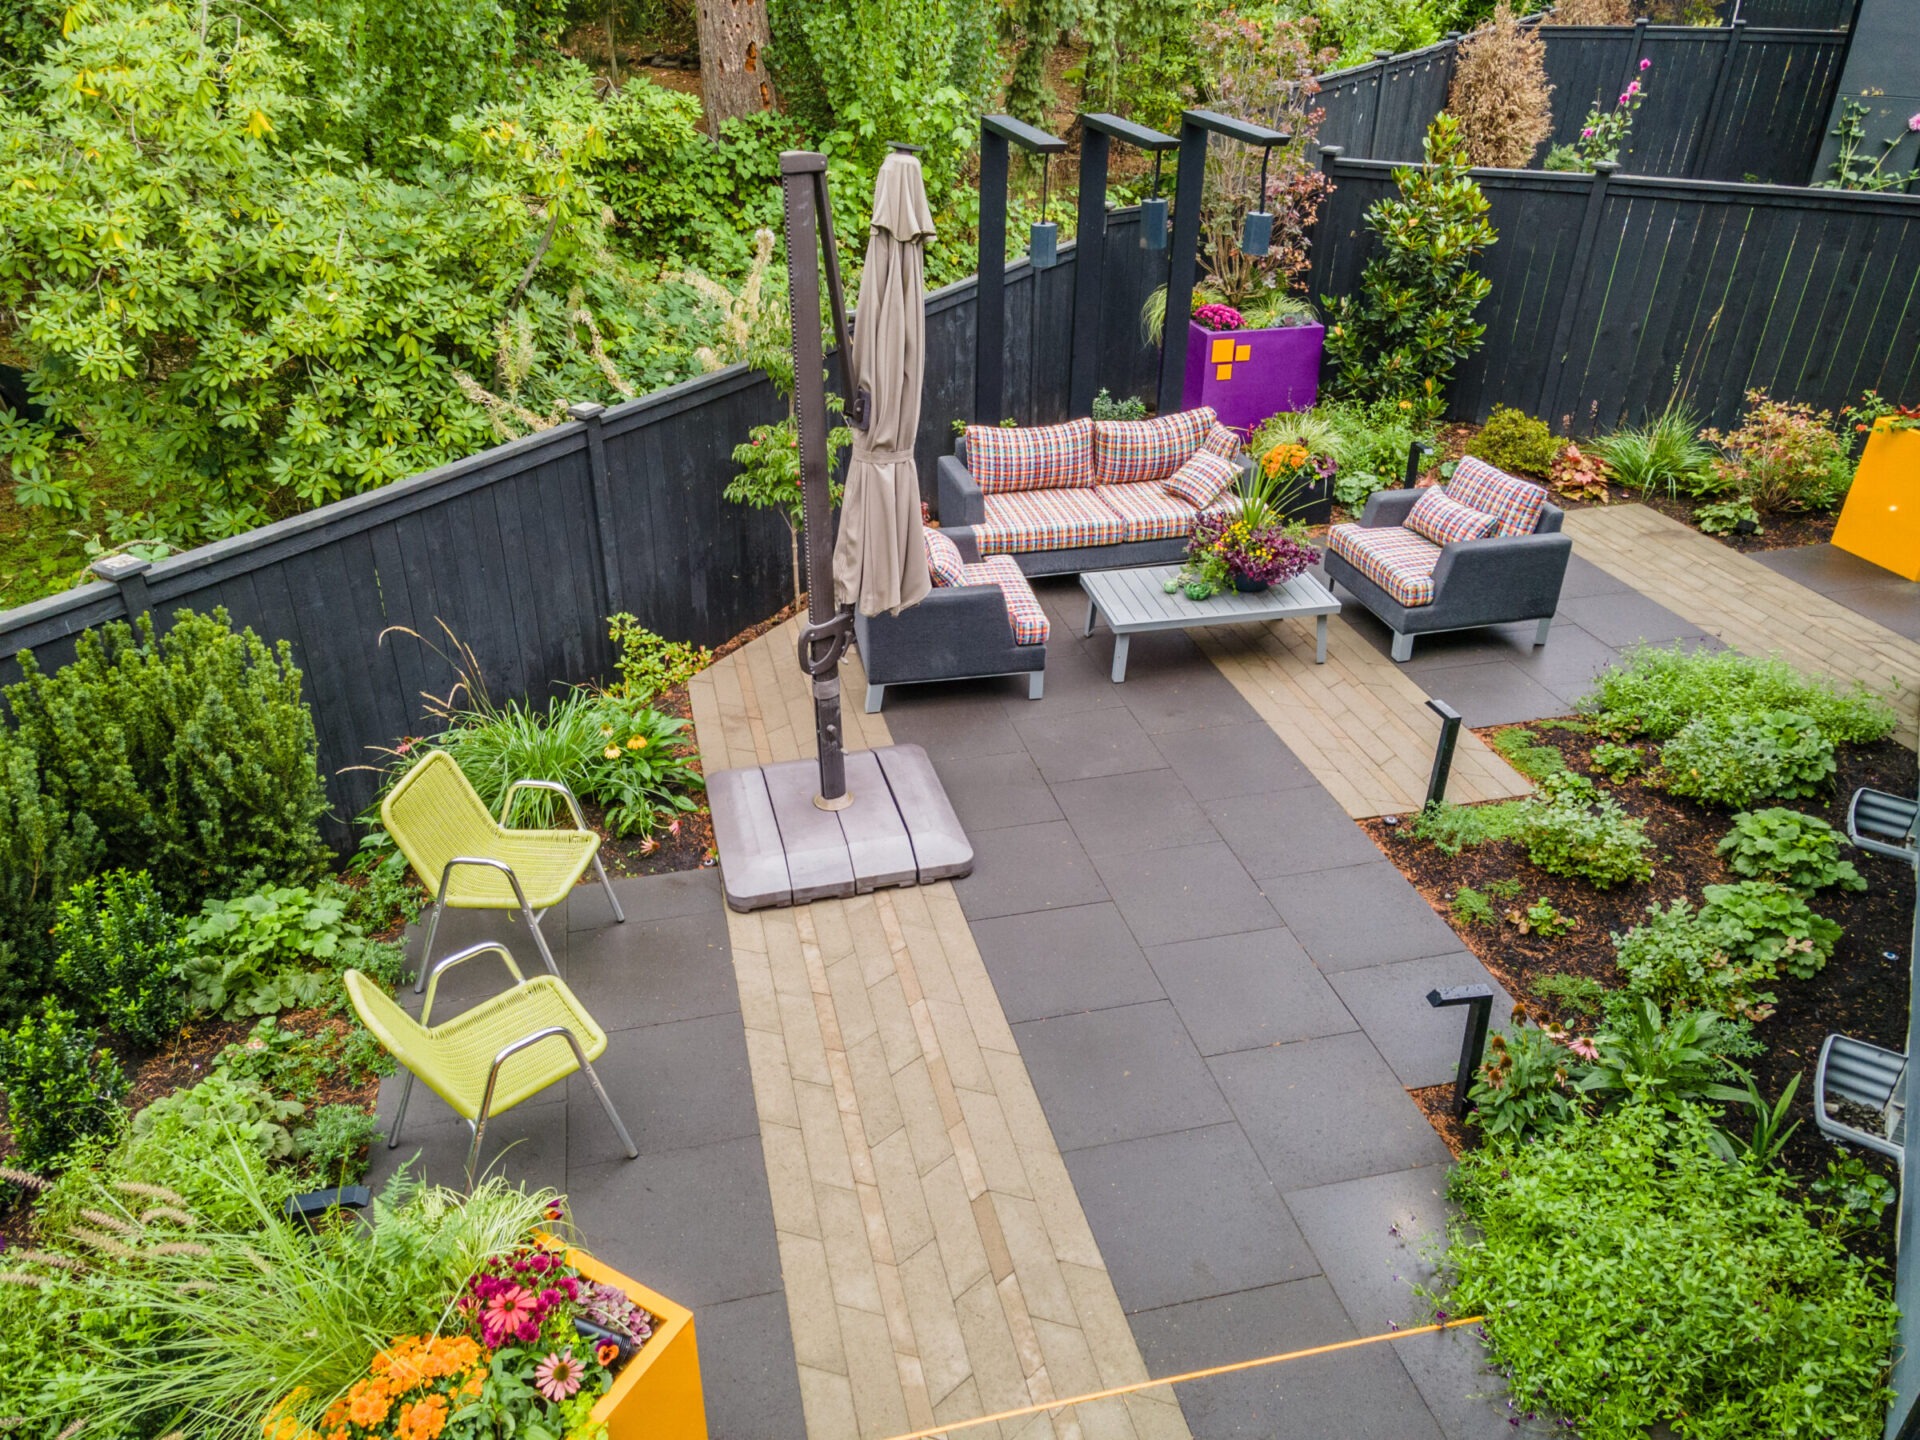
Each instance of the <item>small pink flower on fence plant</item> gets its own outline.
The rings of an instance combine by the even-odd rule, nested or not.
[[[1910,132],[1920,132],[1920,113],[1916,113],[1915,115],[1911,116],[1907,122],[1907,127]]]
[[[1652,61],[1648,58],[1642,58],[1639,62],[1638,69],[1643,72],[1650,68]]]

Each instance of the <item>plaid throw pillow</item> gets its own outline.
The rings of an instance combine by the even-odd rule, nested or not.
[[[1445,488],[1450,499],[1494,517],[1500,536],[1518,536],[1534,533],[1548,495],[1544,488],[1508,475],[1476,457],[1468,456],[1460,460],[1451,479]]]
[[[1090,486],[1093,482],[1093,422],[1086,418],[1052,426],[1012,428],[969,424],[965,437],[969,472],[984,493]]]
[[[1236,469],[1231,461],[1206,448],[1195,452],[1162,486],[1167,493],[1186,501],[1198,509],[1205,509],[1233,483]]]
[[[1209,406],[1141,421],[1095,421],[1094,426],[1094,477],[1097,484],[1109,485],[1166,481],[1198,447],[1215,421],[1215,413]]]
[[[963,583],[965,564],[957,547],[951,539],[934,529],[923,527],[923,541],[932,583],[937,586],[951,586]]]
[[[1201,449],[1231,461],[1241,452],[1244,442],[1237,431],[1216,422],[1210,428],[1201,443]]]
[[[1423,491],[1407,516],[1404,527],[1438,545],[1486,538],[1495,530],[1496,522],[1494,516],[1455,501],[1438,488],[1430,488]]]

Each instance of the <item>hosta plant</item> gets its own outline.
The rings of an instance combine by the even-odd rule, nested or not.
[[[1817,817],[1781,806],[1736,815],[1731,830],[1716,847],[1732,871],[1746,878],[1776,881],[1806,895],[1834,886],[1853,891],[1865,891],[1868,884],[1842,852],[1843,836],[1828,823]]]

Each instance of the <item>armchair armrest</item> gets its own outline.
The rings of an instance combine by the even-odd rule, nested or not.
[[[524,976],[503,943],[487,940],[451,953],[432,963],[427,971],[425,996],[420,1021],[423,1027],[428,1024],[439,976],[453,966],[486,953],[498,953],[517,985],[524,983]]]
[[[1422,493],[1417,489],[1376,490],[1368,499],[1359,522],[1364,527],[1369,528],[1404,525],[1406,518]]]
[[[557,1037],[565,1038],[574,1055],[577,1064],[582,1071],[589,1069],[589,1063],[579,1039],[570,1028],[562,1025],[551,1025],[532,1032],[508,1044],[496,1054],[491,1064],[479,1113],[482,1124],[490,1114],[500,1071],[505,1062],[515,1054],[547,1039]]]
[[[976,526],[984,523],[985,517],[983,493],[965,465],[957,456],[939,456],[936,467],[936,491],[937,513],[943,527]]]
[[[523,779],[512,782],[503,798],[500,819],[500,823],[504,828],[508,825],[515,797],[522,789],[533,789],[550,791],[562,795],[566,801],[576,829],[588,830],[580,804],[571,789],[561,781]]]
[[[1555,612],[1572,549],[1572,538],[1564,534],[1539,534],[1485,539],[1445,545],[1433,573],[1435,611],[1444,613],[1448,626],[1470,626],[1549,617]]]

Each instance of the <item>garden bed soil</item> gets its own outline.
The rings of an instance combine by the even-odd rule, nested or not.
[[[1633,815],[1644,819],[1655,847],[1652,881],[1601,892],[1583,879],[1546,875],[1511,841],[1466,848],[1452,858],[1409,833],[1410,816],[1362,821],[1382,852],[1402,870],[1472,951],[1534,1018],[1590,1034],[1595,1020],[1539,995],[1535,985],[1548,975],[1584,975],[1612,989],[1620,984],[1610,932],[1624,932],[1642,920],[1648,905],[1684,897],[1698,905],[1703,886],[1740,880],[1723,865],[1715,847],[1731,826],[1732,813],[1666,794],[1634,779],[1615,785],[1591,770],[1587,754],[1600,737],[1574,731],[1533,728],[1537,743],[1558,749],[1571,767],[1589,775]],[[1791,1112],[1801,1123],[1782,1157],[1786,1168],[1804,1180],[1819,1177],[1839,1151],[1813,1125],[1811,1095],[1815,1063],[1827,1034],[1840,1032],[1898,1052],[1906,1047],[1914,886],[1910,870],[1896,862],[1848,847],[1848,855],[1869,886],[1865,892],[1826,891],[1813,898],[1812,907],[1845,930],[1828,965],[1810,981],[1780,976],[1776,1012],[1754,1028],[1768,1053],[1745,1063],[1767,1097],[1778,1097],[1796,1074],[1801,1079]],[[1916,786],[1916,755],[1889,739],[1872,745],[1840,747],[1834,789],[1822,799],[1788,802],[1844,831],[1847,802],[1861,786],[1910,795]],[[1476,926],[1455,919],[1449,905],[1463,884],[1481,889],[1508,876],[1523,882],[1518,902],[1494,902],[1500,912],[1543,896],[1578,925],[1562,938],[1522,934],[1510,923]],[[1896,1167],[1865,1156],[1892,1179]],[[1478,731],[1485,738],[1509,726]]]

